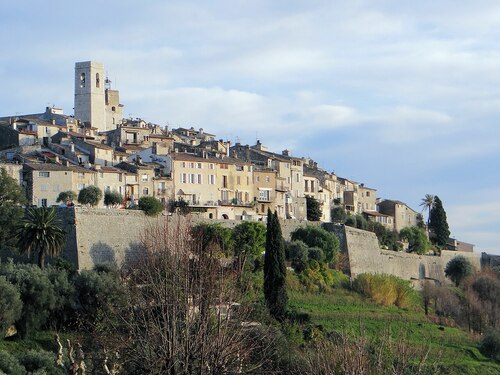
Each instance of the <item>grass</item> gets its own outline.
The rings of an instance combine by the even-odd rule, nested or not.
[[[351,335],[365,334],[372,339],[378,337],[388,330],[394,339],[403,334],[412,345],[429,346],[430,350],[429,360],[439,364],[440,373],[447,374],[500,374],[500,364],[492,362],[486,358],[478,351],[476,340],[465,331],[458,328],[440,326],[429,321],[419,306],[414,306],[403,309],[393,306],[380,306],[355,292],[342,288],[338,288],[326,293],[321,294],[298,291],[289,291],[290,307],[296,311],[309,314],[312,324],[319,326],[326,332],[345,332]]]

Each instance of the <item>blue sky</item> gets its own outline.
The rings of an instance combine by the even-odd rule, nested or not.
[[[59,1],[41,2],[0,0],[1,15],[0,40],[4,52],[0,57],[0,115],[40,112],[48,105],[60,107],[71,115],[73,106],[73,74],[75,61],[95,60],[104,63],[115,88],[119,89],[126,116],[140,117],[163,125],[200,127],[221,137],[251,145],[257,138],[276,152],[289,148],[293,155],[313,157],[323,168],[378,189],[378,197],[403,200],[418,211],[421,198],[428,193],[438,195],[443,202],[453,236],[476,245],[476,250],[500,254],[500,129],[500,1],[477,0],[473,2],[441,1],[214,1]]]

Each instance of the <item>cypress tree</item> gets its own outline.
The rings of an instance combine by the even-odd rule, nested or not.
[[[431,238],[434,243],[440,246],[445,245],[449,237],[450,233],[445,210],[444,209],[441,201],[438,196],[435,196],[433,206],[430,212],[429,224],[429,228],[432,234]]]
[[[277,213],[272,213],[268,208],[268,216],[266,238],[266,247],[264,263],[264,292],[266,303],[271,315],[278,319],[284,318],[286,314],[288,299],[285,282],[286,282],[286,275],[285,252],[281,229],[278,218]]]

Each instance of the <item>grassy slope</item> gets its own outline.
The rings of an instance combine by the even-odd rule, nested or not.
[[[464,331],[457,328],[443,327],[428,321],[426,317],[420,309],[401,309],[394,306],[386,307],[376,305],[356,293],[341,288],[328,293],[318,294],[298,292],[289,292],[290,307],[309,314],[313,324],[321,325],[326,332],[337,331],[355,335],[364,332],[370,337],[380,335],[388,329],[393,337],[406,333],[407,340],[416,345],[430,345],[431,353],[431,360],[443,365],[448,371],[442,373],[479,374],[500,374],[500,365],[493,363],[480,354],[476,347],[476,342]]]

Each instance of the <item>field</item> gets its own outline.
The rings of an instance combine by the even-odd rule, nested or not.
[[[410,344],[430,348],[428,361],[439,364],[440,373],[459,374],[475,374],[479,375],[490,374],[500,374],[500,365],[487,359],[478,351],[475,339],[465,331],[460,329],[437,324],[429,320],[418,306],[407,309],[401,309],[394,306],[379,306],[354,292],[339,287],[331,292],[318,294],[294,291],[289,293],[291,308],[299,312],[306,313],[310,316],[312,324],[319,326],[325,332],[337,332],[352,335],[364,334],[371,338],[384,335],[389,332],[391,337],[397,338],[403,335]]]

